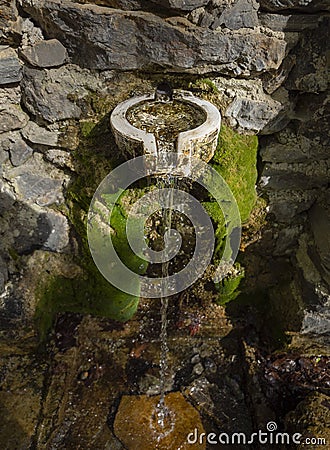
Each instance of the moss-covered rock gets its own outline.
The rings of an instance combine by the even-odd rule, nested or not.
[[[257,136],[252,136],[242,135],[223,124],[219,136],[218,146],[215,154],[211,162],[214,169],[222,176],[229,186],[233,193],[238,205],[243,223],[248,219],[257,198],[255,187],[257,176],[257,170],[256,166],[257,156],[258,140]]]
[[[302,402],[300,402],[295,410],[288,413],[285,419],[285,424],[288,431],[293,434],[296,433],[301,433],[300,444],[296,447],[299,449],[306,449],[325,448],[330,441],[330,430],[329,398],[327,395],[317,392],[309,394]]]
[[[257,175],[256,165],[258,141],[257,136],[248,136],[242,135],[223,125],[220,133],[216,152],[210,164],[223,178],[230,188],[236,200],[243,223],[247,221],[256,202],[257,197],[255,187]],[[224,248],[225,243],[227,236],[227,231],[223,214],[218,204],[212,198],[210,200],[203,202],[203,206],[211,218],[215,229],[215,249],[213,258],[214,264],[219,264]],[[244,276],[244,269],[237,265],[229,275],[218,283],[216,283],[216,287],[219,293],[218,303],[223,305],[236,298],[239,294],[238,288],[240,283]]]
[[[218,295],[217,303],[220,305],[224,305],[238,297],[240,293],[239,289],[238,289],[241,281],[244,277],[244,269],[240,267],[240,266],[237,262],[232,269],[231,273],[228,276],[217,283],[215,283],[216,288],[219,294]]]
[[[77,276],[72,278],[55,273],[41,280],[38,290],[38,302],[36,312],[36,317],[39,330],[42,340],[46,337],[56,314],[65,311],[77,312],[107,317],[117,320],[126,321],[132,317],[138,306],[138,297],[127,294],[114,287],[104,278],[95,265],[89,250],[87,235],[87,223],[89,206],[95,191],[101,181],[121,160],[115,150],[115,145],[109,127],[109,113],[96,123],[88,121],[81,122],[80,144],[73,153],[75,169],[75,175],[66,192],[67,214],[73,229],[73,240],[76,245],[75,263],[81,267],[81,273]],[[127,197],[136,195],[135,190],[129,190],[126,194],[126,204],[122,199],[114,208],[110,224],[114,231],[114,245],[122,260],[128,264],[132,270],[141,270],[142,261],[131,252],[126,238],[125,229],[128,202]]]

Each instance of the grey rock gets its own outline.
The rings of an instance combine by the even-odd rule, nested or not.
[[[7,151],[0,147],[0,164],[3,164],[7,159],[8,161],[9,155]]]
[[[281,130],[288,125],[294,114],[293,109],[294,111],[295,101],[291,99],[288,91],[284,88],[280,87],[272,94],[273,106],[272,107],[276,113],[268,122],[263,128],[259,134],[266,135],[272,134]],[[281,107],[278,106],[281,105]]]
[[[0,51],[0,85],[5,85],[9,84],[18,83],[22,78],[22,67],[20,62],[15,51],[11,48],[7,48],[7,49]]]
[[[59,213],[52,211],[48,211],[45,214],[45,218],[50,228],[50,232],[48,237],[45,241],[42,246],[43,249],[52,251],[56,252],[60,252],[64,250],[68,246],[69,242],[69,225],[66,217]]]
[[[23,0],[23,7],[47,32],[49,36],[60,39],[68,50],[73,61],[84,67],[104,70],[108,69],[131,70],[140,69],[147,70],[151,69],[203,73],[215,70],[226,74],[245,75],[277,69],[284,58],[286,45],[283,40],[255,31],[240,32],[236,31],[227,32],[213,31],[194,26],[189,21],[182,19],[174,24],[173,20],[169,21],[149,13],[137,12],[125,12],[92,5],[84,5],[68,2],[38,0],[32,4],[27,0]]]
[[[264,187],[267,186],[267,189],[282,190],[310,190],[310,189],[323,187],[328,184],[330,175],[330,159],[324,159],[326,160],[312,161],[308,161],[308,163],[266,163],[263,171],[261,181]]]
[[[281,225],[279,232],[274,234],[275,247],[272,254],[275,256],[291,255],[292,251],[292,247],[297,246],[298,239],[301,234],[301,226],[295,226],[289,222],[288,218],[286,217],[285,223]],[[297,208],[294,209],[295,214],[290,213],[291,221],[298,213]]]
[[[40,206],[47,206],[61,201],[63,197],[62,192],[62,181],[57,179],[42,177],[38,175],[28,172],[17,176],[16,180],[18,191],[22,198],[26,201],[33,203],[33,202]]]
[[[310,12],[318,11],[329,10],[329,3],[325,0],[260,0],[260,4],[262,9],[269,11],[278,11],[291,10],[312,11]]]
[[[307,211],[315,201],[319,194],[318,189],[302,190],[304,189],[298,190],[289,189],[291,190],[267,190],[267,194],[269,201],[269,212],[275,215],[277,221],[287,223],[292,227],[292,223],[294,218],[303,212]]]
[[[199,376],[200,375],[204,372],[204,368],[202,364],[203,363],[198,363],[194,366],[193,371],[193,373]]]
[[[16,2],[12,0],[2,0],[1,4],[0,15],[0,44],[18,45],[21,37],[21,20],[18,14],[16,6]]]
[[[324,92],[319,94],[303,94],[297,101],[294,112],[295,122],[276,134],[267,138],[260,138],[260,154],[264,162],[274,162],[279,163],[284,162],[293,163],[323,160],[327,159],[329,156],[330,139],[328,131],[328,114],[330,102],[328,96]]]
[[[9,152],[10,145],[16,140],[20,138],[21,138],[20,132],[18,131],[9,131],[11,132],[1,133],[0,136],[0,148]]]
[[[230,124],[240,131],[259,132],[265,129],[271,120],[277,117],[282,107],[281,102],[271,101],[267,102],[249,99],[239,98],[235,98],[226,111],[224,115],[230,119]]]
[[[23,139],[19,138],[13,142],[10,143],[9,147],[10,157],[11,163],[15,166],[19,166],[23,164],[31,157],[33,153],[33,150]]]
[[[263,82],[263,86],[265,91],[269,94],[273,93],[283,85],[292,69],[296,63],[296,59],[293,55],[288,55],[284,60],[279,69],[276,70],[271,73],[265,75]]]
[[[0,114],[1,118],[0,127],[0,133],[18,129],[25,127],[29,120],[28,115],[22,111],[20,107],[17,105],[8,104],[10,105],[0,105]]]
[[[319,201],[313,206],[309,212],[309,220],[314,239],[315,244],[313,248],[317,265],[319,270],[330,289],[330,236],[329,232],[330,226],[330,208],[329,191],[327,191],[325,197],[326,201]]]
[[[14,104],[19,105],[21,100],[21,90],[19,84],[18,86],[2,87],[0,89],[0,106],[6,104]]]
[[[74,162],[72,157],[71,154],[66,151],[62,150],[54,149],[49,149],[45,154],[45,158],[52,163],[57,166],[61,168],[69,168],[70,170],[74,170]]]
[[[17,167],[9,167],[9,165],[4,166],[3,173],[3,177],[15,190],[17,201],[30,206],[35,210],[37,205],[41,207],[50,205],[54,203],[61,203],[64,201],[63,192],[63,187],[68,181],[68,176],[57,168],[45,161],[43,155],[39,152],[35,152],[24,164]]]
[[[43,41],[36,43],[34,46],[25,48],[21,52],[21,54],[31,65],[42,68],[56,67],[64,64],[67,58],[67,52],[65,47],[59,41],[55,39],[50,39],[52,40]]]
[[[299,64],[295,65],[288,78],[286,84],[287,89],[296,90],[306,92],[319,93],[328,89],[330,77],[329,76],[329,64],[326,63],[330,50],[330,18],[324,18],[319,27],[314,30],[307,30],[303,35],[299,46],[295,53]]]
[[[7,210],[9,210],[15,202],[16,198],[14,193],[11,190],[7,183],[4,183],[0,178],[0,216],[3,216]]]
[[[318,160],[327,158],[329,151],[329,144],[327,141],[326,136],[324,136],[325,140],[319,139],[316,141],[303,132],[301,133],[297,132],[293,127],[289,127],[263,141],[261,138],[260,145],[260,156],[264,162],[302,162],[314,159]]]
[[[90,93],[85,86],[88,85],[91,89],[96,82],[97,76],[93,80],[91,75],[85,70],[81,70],[75,66],[64,66],[60,68],[40,71],[35,69],[24,68],[24,78],[22,84],[23,101],[28,110],[38,118],[41,118],[49,122],[53,122],[73,118],[78,119],[81,114],[81,109],[75,102],[69,99],[73,97],[77,99],[81,98]]]
[[[58,132],[49,131],[46,129],[39,126],[35,122],[30,121],[27,125],[22,131],[23,137],[28,141],[34,144],[44,145],[45,146],[56,147],[58,140]]]
[[[259,4],[254,0],[238,0],[238,1],[224,9],[224,10],[219,17],[215,19],[212,25],[212,29],[216,29],[219,27],[223,26],[232,30],[237,30],[241,28],[253,28],[259,25],[259,21],[257,12],[259,8]]]
[[[150,4],[150,0],[91,0],[93,1],[85,0],[81,0],[80,3],[91,3],[108,7],[130,11],[136,10],[147,9],[148,5]]]
[[[192,364],[196,364],[200,362],[200,356],[198,353],[196,354],[192,357],[190,361]]]
[[[302,328],[302,334],[309,334],[320,335],[324,334],[328,335],[330,328],[330,300],[328,303],[324,305],[317,307],[315,311],[306,311],[303,319]]]
[[[0,255],[0,294],[4,291],[6,282],[8,281],[8,274],[7,265],[2,257]]]
[[[252,426],[247,407],[244,401],[244,396],[237,382],[225,375],[222,375],[222,380],[221,387],[209,382],[205,377],[200,377],[193,381],[185,390],[185,395],[196,405],[198,410],[202,413],[204,417],[208,417],[215,423],[221,423],[221,430],[225,432],[237,432],[238,424],[240,432],[249,434],[252,430]]]
[[[156,13],[162,12],[163,13],[172,13],[184,14],[198,7],[207,5],[210,0],[94,0],[90,1],[86,0],[81,0],[81,3],[92,3],[103,6],[105,5],[109,7],[121,9],[128,11],[138,10],[149,11]]]
[[[168,8],[181,11],[190,11],[199,7],[206,6],[209,2],[209,0],[152,0],[150,1],[156,5],[157,5]]]
[[[315,15],[305,14],[294,15],[292,14],[288,15],[280,14],[260,13],[259,18],[260,24],[265,27],[269,28],[275,31],[296,32],[300,32],[306,29],[313,29],[318,27],[318,23],[322,16],[315,17]]]
[[[33,46],[38,43],[43,41],[44,39],[42,31],[39,27],[35,26],[35,24],[28,18],[27,18],[23,20],[22,27],[23,37],[22,35],[21,48],[23,49],[30,46]]]
[[[6,219],[10,224],[10,228],[6,230],[6,241],[5,245],[14,248],[18,254],[29,254],[38,249],[55,252],[61,252],[65,250],[69,242],[69,226],[67,220],[63,215],[48,208],[38,208],[35,204],[32,208],[24,202],[18,202],[14,208],[7,212]]]

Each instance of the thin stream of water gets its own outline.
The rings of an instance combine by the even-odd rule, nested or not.
[[[205,121],[205,113],[201,110],[194,108],[180,101],[172,100],[171,95],[165,97],[160,101],[147,102],[132,108],[128,111],[127,118],[130,123],[136,127],[155,135],[157,144],[159,163],[160,167],[166,167],[173,162],[173,158],[167,158],[167,152],[176,152],[176,140],[179,133],[189,129],[195,128]],[[167,334],[169,297],[161,296],[161,302],[160,313],[161,319],[160,342],[160,398],[156,408],[157,425],[162,430],[162,434],[167,432],[168,421],[171,420],[171,412],[167,408],[165,402],[166,381],[168,369],[168,338]],[[158,190],[165,189],[173,189],[168,195],[165,202],[166,206],[162,211],[162,233],[164,237],[166,232],[171,230],[172,224],[173,200],[173,192],[178,181],[176,177],[169,175],[157,178],[156,186]],[[162,262],[161,271],[161,276],[165,283],[170,275],[169,270],[169,261]]]
[[[160,399],[157,406],[157,420],[158,424],[161,428],[165,428],[165,420],[168,413],[165,403],[166,379],[168,368],[168,354],[167,325],[168,321],[167,316],[169,297],[161,296],[161,308],[160,312],[161,318],[161,325],[160,340],[161,344],[160,359]],[[163,209],[162,214],[162,218],[163,236],[166,231],[171,230],[172,222],[173,200],[173,190],[168,195],[166,199],[166,208]],[[165,188],[174,189],[176,178],[169,176],[164,178],[159,178],[157,182],[157,187],[160,189]],[[169,260],[162,263],[161,271],[162,278],[166,280],[169,275]]]

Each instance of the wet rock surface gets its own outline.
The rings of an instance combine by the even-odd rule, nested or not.
[[[185,433],[189,430],[193,430],[197,429],[198,435],[204,432],[200,418],[196,410],[186,401],[181,393],[173,392],[166,396],[165,401],[169,411],[169,417],[165,419],[164,431],[157,423],[157,403],[160,397],[134,396],[123,396],[119,405],[114,424],[114,432],[127,449],[141,449],[151,450],[157,447],[160,449],[190,448],[205,449],[207,445],[198,443],[192,444],[187,443]]]

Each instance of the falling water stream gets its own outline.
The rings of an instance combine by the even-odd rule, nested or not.
[[[179,101],[172,100],[170,97],[165,100],[141,104],[135,106],[129,109],[126,117],[131,124],[138,128],[155,135],[161,166],[166,167],[166,152],[176,152],[176,140],[179,133],[196,127],[202,124],[205,120],[205,113],[201,110]],[[168,366],[168,337],[167,333],[169,297],[162,296],[160,310],[161,321],[160,340],[160,382],[159,386],[160,398],[155,411],[156,429],[160,438],[170,432],[174,425],[174,418],[165,403],[165,397]],[[173,209],[173,193],[178,182],[178,178],[168,173],[167,175],[158,177],[156,183],[157,190],[169,189],[165,202],[165,208],[162,209],[161,221],[162,235],[171,231],[173,219],[172,215]],[[161,266],[161,276],[165,282],[171,274],[169,270],[170,261],[164,261]],[[166,248],[166,239],[164,239],[164,245]]]
[[[166,379],[168,368],[168,350],[169,352],[167,336],[167,314],[169,297],[161,296],[161,323],[160,340],[161,344],[160,353],[160,398],[157,407],[158,424],[163,430],[165,427],[165,420],[168,413],[165,403]],[[173,190],[171,190],[167,196],[166,201],[166,208],[162,211],[163,235],[171,230],[172,222],[173,200]],[[169,188],[174,188],[175,181],[176,181],[174,177],[169,176],[168,178],[158,180],[158,185]],[[162,263],[161,271],[162,277],[165,281],[169,276],[169,260]]]

